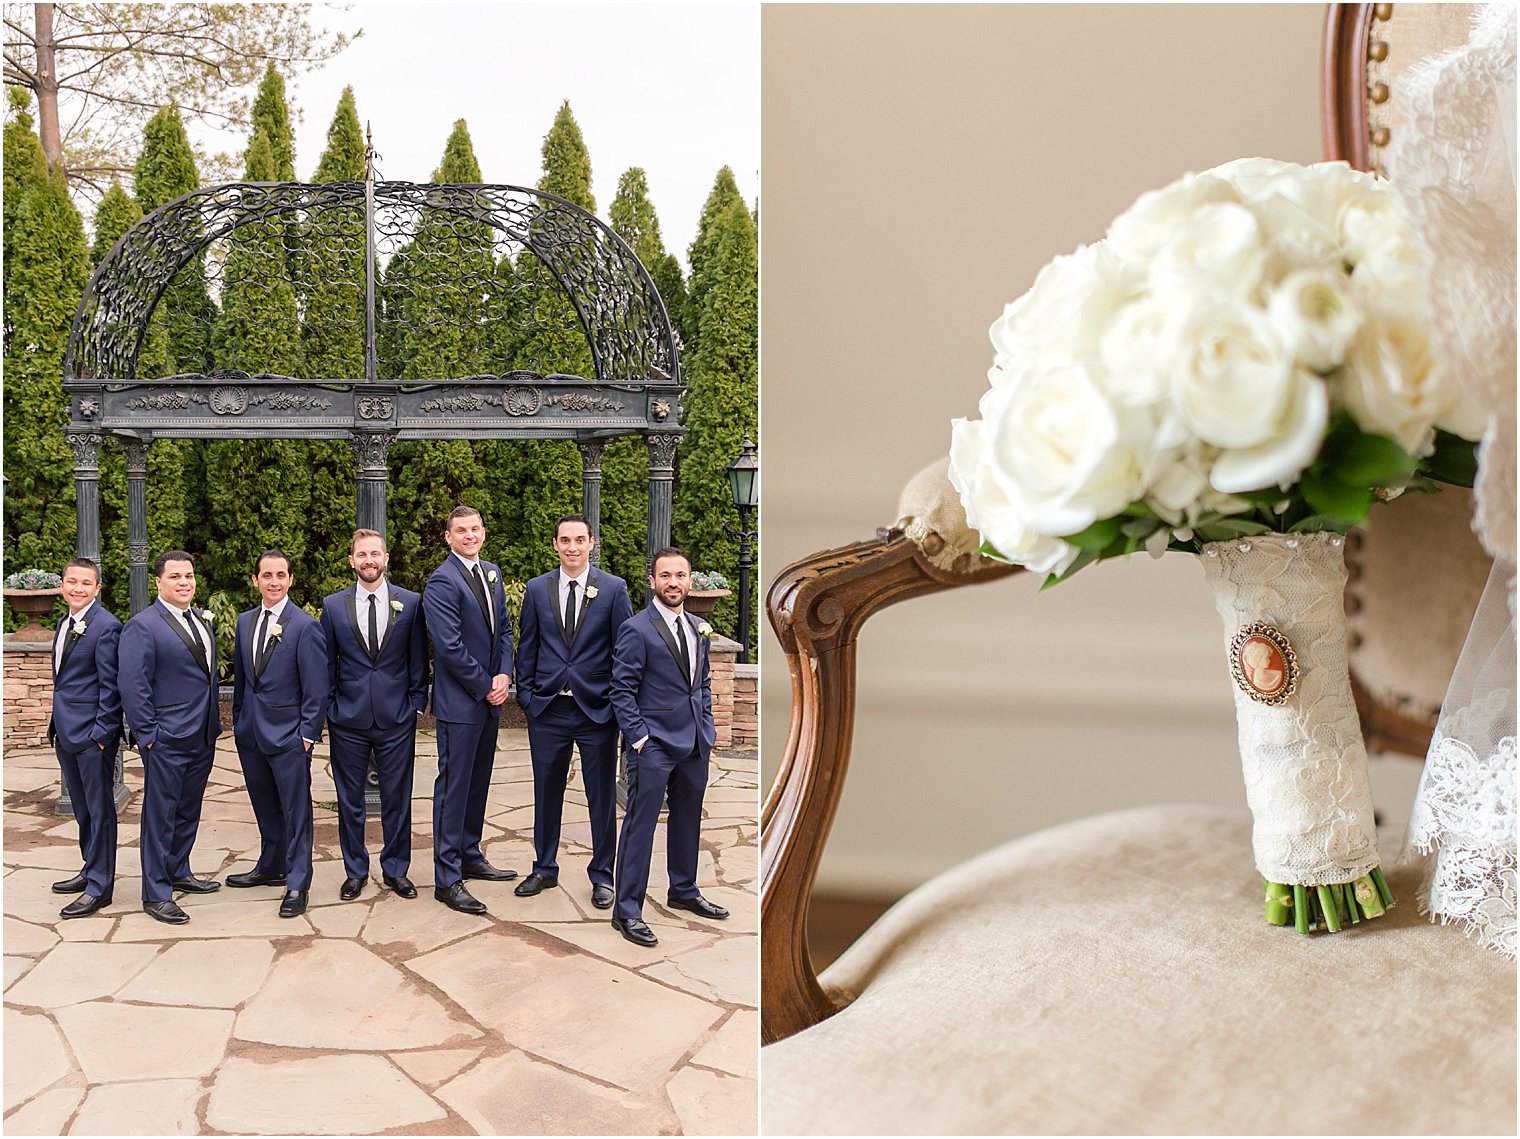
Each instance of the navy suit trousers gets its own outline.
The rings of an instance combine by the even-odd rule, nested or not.
[[[702,805],[708,774],[708,761],[695,749],[683,756],[667,752],[653,737],[646,742],[641,753],[628,754],[628,802],[618,847],[614,916],[627,920],[640,919],[649,876],[654,834],[663,798],[668,798],[667,845],[668,898],[688,899],[700,896],[696,884]]]
[[[415,723],[389,729],[349,729],[329,722],[332,769],[338,800],[339,837],[347,878],[366,878],[370,871],[369,853],[365,843],[365,783],[369,755],[373,749],[379,784],[383,844],[379,859],[383,874],[394,878],[409,874],[411,854],[412,796],[416,732]]]
[[[286,891],[309,890],[312,876],[313,822],[311,798],[310,756],[299,740],[295,747],[280,753],[266,754],[251,746],[238,745],[239,759],[260,832],[261,848],[253,873],[263,875],[287,875]]]
[[[435,887],[446,888],[463,879],[462,866],[485,861],[480,845],[483,830],[486,802],[493,768],[500,721],[498,713],[478,723],[437,722],[439,761],[434,793],[434,813]]]
[[[214,747],[205,745],[177,748],[161,736],[155,745],[142,751],[145,779],[140,832],[143,901],[150,902],[173,900],[172,881],[191,875],[189,858],[199,824],[205,788],[213,762]]]
[[[612,886],[616,843],[616,805],[615,798],[617,722],[600,724],[588,718],[572,697],[560,696],[552,700],[541,716],[528,715],[528,731],[534,783],[534,834],[535,860],[531,872],[547,879],[557,878],[559,871],[557,860],[564,800],[572,749],[579,746],[591,829],[593,855],[587,873],[591,883]]]
[[[113,733],[104,742],[104,749],[92,740],[78,752],[67,751],[60,740],[55,750],[77,823],[87,893],[100,898],[112,894],[115,874],[117,837],[117,819],[113,794],[114,764],[119,737]]]

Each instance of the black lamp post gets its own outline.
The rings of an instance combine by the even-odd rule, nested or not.
[[[727,468],[733,500],[740,516],[740,526],[738,530],[727,528],[729,534],[740,539],[739,582],[738,602],[741,649],[738,659],[739,663],[749,663],[750,641],[750,603],[749,578],[752,565],[751,540],[758,535],[758,530],[750,528],[750,514],[758,506],[759,484],[759,467],[755,444],[746,436],[740,454]]]

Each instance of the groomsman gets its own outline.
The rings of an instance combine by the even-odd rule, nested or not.
[[[566,783],[573,748],[579,747],[591,826],[592,856],[588,869],[594,906],[605,910],[613,905],[613,876],[616,841],[616,726],[609,695],[613,644],[618,630],[632,615],[625,581],[589,565],[595,543],[585,517],[571,514],[557,522],[553,543],[561,568],[530,580],[526,586],[516,658],[517,699],[526,713],[534,782],[534,861],[531,873],[514,889],[517,896],[531,896],[559,884],[557,858]]]
[[[261,849],[253,871],[227,875],[227,886],[285,885],[279,912],[281,918],[295,918],[306,910],[312,873],[313,831],[310,764],[312,748],[323,724],[328,698],[329,678],[326,641],[317,621],[290,600],[288,592],[293,580],[287,556],[277,549],[260,554],[252,581],[262,598],[262,604],[238,615],[234,659],[233,726],[239,758],[260,832]]]
[[[337,793],[340,843],[346,871],[339,898],[349,901],[359,896],[369,875],[369,853],[365,845],[365,783],[369,755],[373,750],[379,782],[383,846],[379,857],[384,883],[402,898],[416,898],[417,890],[408,877],[411,857],[412,794],[417,717],[426,707],[429,668],[420,595],[387,582],[388,553],[383,535],[371,529],[358,529],[353,536],[349,561],[358,578],[355,587],[325,597],[320,622],[326,640],[331,693],[328,715],[332,769]]]
[[[480,845],[502,707],[510,692],[514,642],[499,568],[478,557],[486,536],[482,518],[476,509],[460,505],[449,515],[444,536],[451,553],[428,579],[422,600],[434,661],[432,708],[437,723],[438,771],[434,794],[435,898],[455,910],[471,914],[485,913],[487,907],[468,892],[463,880],[507,881],[517,876],[515,871],[494,868],[484,857]]]
[[[663,798],[668,798],[667,844],[668,906],[713,919],[727,918],[729,911],[702,898],[695,885],[702,805],[715,729],[711,706],[709,651],[710,626],[684,613],[684,600],[691,586],[690,559],[680,550],[665,547],[654,555],[649,582],[655,600],[619,628],[613,655],[611,699],[618,724],[633,748],[628,763],[628,801],[617,853],[616,902],[611,923],[628,941],[650,947],[659,940],[642,918],[654,836]]]
[[[52,884],[54,893],[81,895],[60,911],[66,919],[90,915],[111,902],[115,877],[117,822],[113,791],[115,756],[121,733],[121,699],[118,684],[118,650],[122,624],[97,601],[100,585],[99,567],[88,558],[70,560],[62,572],[62,592],[70,612],[60,624],[54,641],[52,713],[46,735],[53,744],[78,825],[83,868],[75,877]]]
[[[192,608],[197,583],[192,556],[181,549],[161,553],[154,566],[158,601],[133,616],[122,629],[119,651],[119,677],[123,712],[142,756],[145,778],[140,833],[143,909],[157,920],[177,925],[190,919],[173,900],[172,891],[209,893],[220,888],[218,881],[195,878],[188,862],[199,824],[204,792],[213,761],[215,740],[219,733],[216,644],[208,613]]]

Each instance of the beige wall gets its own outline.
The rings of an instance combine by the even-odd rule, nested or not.
[[[762,378],[764,581],[807,552],[865,537],[894,519],[898,489],[919,467],[946,453],[951,417],[975,414],[991,358],[987,327],[1050,258],[1101,237],[1109,221],[1145,190],[1238,156],[1259,155],[1304,162],[1319,159],[1318,80],[1322,5],[1114,6],[771,5],[763,9]],[[901,890],[972,854],[1039,827],[1104,810],[1169,800],[1244,805],[1220,627],[1192,558],[1107,563],[1040,597],[1026,579],[952,592],[889,610],[868,624],[861,646],[859,722],[848,788],[820,878],[824,889]],[[767,629],[764,641],[763,758],[769,780],[785,737],[790,694],[784,664]],[[1399,760],[1374,774],[1390,818],[1405,809],[1415,765]]]

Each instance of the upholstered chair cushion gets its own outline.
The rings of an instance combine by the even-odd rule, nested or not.
[[[1515,1123],[1515,971],[1513,963],[1418,914],[1414,875],[1389,870],[1388,879],[1401,903],[1381,919],[1331,935],[1304,936],[1263,923],[1245,811],[1171,805],[1098,816],[1028,836],[967,862],[916,890],[890,911],[821,978],[826,989],[856,998],[834,1017],[764,1050],[763,1124],[767,1133],[1014,1134],[1513,1134]]]

